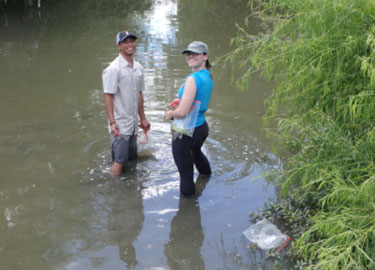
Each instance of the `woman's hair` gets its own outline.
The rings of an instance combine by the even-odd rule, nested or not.
[[[205,65],[206,69],[210,71],[210,69],[212,66],[208,59],[208,57],[205,63]],[[205,55],[207,54],[205,53],[204,53]],[[212,79],[212,74],[211,77]],[[211,75],[211,72],[210,73]]]
[[[207,58],[205,65],[205,66],[209,71],[212,66],[208,59]]]

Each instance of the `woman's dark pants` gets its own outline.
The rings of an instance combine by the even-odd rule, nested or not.
[[[180,193],[184,195],[191,195],[195,194],[195,186],[193,177],[194,175],[194,164],[200,174],[209,175],[211,174],[211,168],[208,160],[201,150],[202,145],[208,136],[209,130],[207,123],[206,122],[200,126],[195,128],[193,135],[193,137],[191,137],[184,135],[181,139],[177,138],[172,140],[172,151],[174,160],[179,172],[180,176]]]

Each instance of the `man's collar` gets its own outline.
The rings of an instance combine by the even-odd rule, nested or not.
[[[120,54],[119,55],[121,66],[127,67],[126,66],[132,67],[131,66],[127,60]],[[137,68],[136,67],[134,57],[133,60],[133,69]]]

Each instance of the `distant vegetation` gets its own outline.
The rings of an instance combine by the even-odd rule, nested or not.
[[[274,174],[274,182],[282,186],[282,194],[288,203],[290,197],[300,200],[299,205],[310,205],[306,225],[296,241],[295,251],[304,262],[299,265],[300,269],[327,269],[331,270],[354,269],[375,269],[375,89],[375,2],[371,0],[271,0],[257,2],[257,7],[252,9],[252,16],[259,16],[264,24],[264,32],[258,35],[249,35],[245,28],[239,28],[239,34],[233,41],[236,46],[235,51],[226,57],[227,61],[239,62],[248,71],[237,82],[242,89],[247,89],[251,82],[251,75],[257,71],[261,71],[264,77],[276,83],[272,95],[267,101],[268,111],[265,117],[266,122],[276,121],[278,127],[268,130],[282,150],[287,150],[288,158],[284,158],[284,170]],[[281,207],[289,207],[289,212],[303,214],[291,205],[285,204]],[[293,218],[288,221],[293,225]]]
[[[27,27],[28,31],[44,33],[53,26],[64,27],[70,28],[70,32],[81,28],[90,26],[94,20],[117,18],[123,19],[134,12],[148,10],[151,6],[151,0],[66,0],[62,1],[58,0],[41,0],[40,8],[38,5],[38,0],[0,0],[0,31],[19,32],[20,27]]]
[[[40,8],[43,0],[0,0],[0,6],[4,7],[15,6],[26,6],[31,7],[35,6],[39,8]]]
[[[98,8],[98,11],[108,12],[112,13],[116,13],[121,12],[123,15],[126,11],[128,14],[130,10],[139,9],[144,6],[151,6],[151,0],[141,0],[137,1],[133,0],[70,0],[61,1],[57,0],[0,0],[0,9],[3,10],[13,11],[16,10],[24,10],[25,8],[32,9],[40,9],[44,10],[53,9],[55,6],[64,5],[65,9],[69,9],[72,7],[79,9],[75,11],[83,11],[85,7],[94,8]]]

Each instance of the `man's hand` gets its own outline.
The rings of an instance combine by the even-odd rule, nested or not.
[[[110,125],[111,133],[112,134],[115,136],[119,136],[120,134],[120,130],[117,124],[116,123],[112,123],[114,124]]]
[[[151,126],[147,119],[142,119],[140,122],[140,123],[139,127],[143,129],[144,129],[145,133],[146,132],[151,128],[149,127]]]

